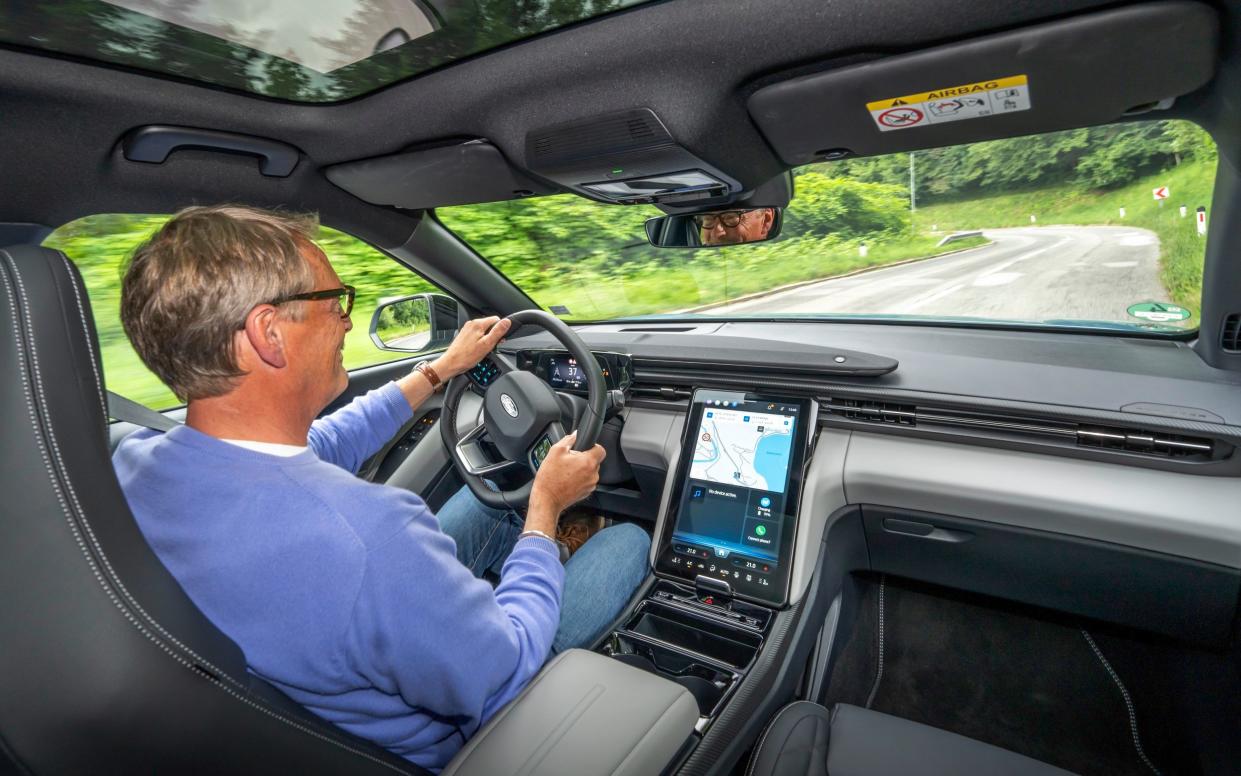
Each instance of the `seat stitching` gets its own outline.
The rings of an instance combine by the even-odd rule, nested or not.
[[[810,742],[809,755],[806,759],[808,765],[812,765],[814,758],[814,745],[820,729],[819,720],[808,717],[802,717],[789,727],[784,738],[780,743],[773,764],[773,773],[781,773],[781,762],[788,762],[785,758],[791,758],[798,753],[796,749],[790,750],[790,744],[797,739],[801,726],[809,720],[812,724]]]
[[[111,565],[88,520],[83,518],[80,525],[111,579],[127,602],[135,608],[149,624],[200,663],[240,689],[245,689],[243,685],[224,671],[198,655],[166,630],[142,607],[127,589]],[[34,327],[29,312],[31,305],[15,262],[6,250],[1,251],[10,265],[18,291],[24,304],[23,317],[33,340]],[[51,413],[46,411],[47,404],[36,350],[32,346],[30,353],[31,370],[34,376],[37,397],[44,408],[49,432],[52,427]],[[69,479],[65,478],[65,488],[70,500],[80,516],[86,514]],[[62,470],[67,472],[55,435],[49,433],[48,438],[51,443],[53,456]],[[45,457],[45,463],[54,477],[49,461]]]
[[[99,366],[99,360],[95,352],[94,347],[87,323],[85,312],[78,286],[78,280],[66,255],[58,251],[60,257],[66,268],[74,294],[81,322],[93,372],[95,379],[103,414],[105,429],[109,415],[103,391],[103,382]]]
[[[745,776],[753,776],[754,769],[760,752],[767,737],[778,720],[788,709],[804,701],[794,701],[783,708],[773,717],[761,734],[758,743],[755,747],[748,767]]]
[[[884,674],[885,652],[885,598],[886,576],[881,576],[878,598],[878,643],[877,670],[873,685],[865,705],[865,709],[871,709],[874,702]]]
[[[195,666],[175,653],[139,622],[124,606],[103,578],[98,565],[86,548],[64,495],[41,434],[29,379],[24,369],[19,368],[28,414],[35,432],[34,436],[56,497],[77,544],[101,588],[124,617],[149,640],[180,664],[193,672]],[[210,682],[243,703],[306,734],[399,773],[408,773],[368,753],[361,751],[283,716],[263,705],[243,696],[217,679]],[[19,364],[28,363],[21,333],[14,289],[6,273],[0,272],[8,294]],[[16,286],[25,306],[22,312],[33,343],[33,329],[29,315],[30,305],[15,262],[7,250],[0,249],[13,274]],[[47,409],[36,356],[32,346],[29,363],[38,391],[39,404]],[[188,653],[202,666],[210,668],[237,686],[241,685],[177,642]],[[84,515],[71,488],[69,492],[80,513]],[[62,469],[66,470],[56,447],[56,458]],[[96,542],[96,547],[106,564],[107,560]],[[48,434],[55,448],[56,444],[54,437]],[[115,575],[109,564],[108,571]]]

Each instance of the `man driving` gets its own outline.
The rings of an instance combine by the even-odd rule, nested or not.
[[[700,243],[705,246],[742,244],[766,240],[775,221],[775,209],[769,207],[740,210],[731,210],[694,215],[694,220],[700,232]]]
[[[470,369],[505,336],[510,322],[493,317],[470,321],[439,358],[317,420],[319,413],[349,385],[342,354],[354,296],[312,240],[318,221],[240,207],[193,207],[176,215],[133,255],[122,286],[122,323],[140,358],[188,405],[185,424],[164,433],[144,429],[125,438],[114,455],[115,470],[143,535],[200,610],[243,649],[249,670],[331,722],[432,770],[440,770],[486,720],[527,685],[551,653],[590,644],[605,630],[646,575],[650,537],[634,524],[617,524],[594,535],[563,564],[555,538],[559,514],[595,489],[604,448],[574,452],[572,434],[555,444],[536,474],[525,516],[485,507],[464,488],[436,514],[412,491],[361,481],[354,472],[407,424],[438,384]],[[500,572],[495,588],[481,578],[488,568]]]

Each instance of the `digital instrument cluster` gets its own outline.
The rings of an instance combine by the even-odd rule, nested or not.
[[[572,355],[565,351],[518,351],[517,356],[517,368],[535,373],[555,390],[585,395],[588,391],[586,374]],[[631,357],[626,354],[607,352],[592,352],[600,367],[607,390],[626,390],[633,383],[633,369]],[[476,387],[485,390],[502,374],[501,369],[491,357],[487,357],[466,372],[467,376]]]
[[[553,389],[570,393],[585,394],[588,389],[585,372],[572,355],[564,351],[523,351],[518,354],[518,363],[521,368],[530,370],[549,384]],[[591,352],[600,366],[607,390],[626,390],[633,381],[632,359],[626,354],[607,352]]]

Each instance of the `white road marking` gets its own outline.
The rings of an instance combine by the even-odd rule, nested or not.
[[[711,309],[711,314],[806,313],[955,315],[1030,319],[1066,318],[1128,320],[1124,309],[1135,300],[1167,297],[1157,278],[1158,240],[1141,230],[1103,226],[1095,227],[1041,227],[983,230],[994,245],[915,263],[880,268],[848,278],[825,279],[802,287]],[[1120,248],[1121,239],[1144,245]]]
[[[988,287],[1005,285],[1013,282],[1022,277],[1024,273],[1012,272],[997,273],[981,275],[973,281],[972,285],[978,287]]]
[[[897,312],[902,314],[912,312],[926,305],[937,301],[962,289],[964,286],[958,283],[949,286],[929,295],[897,308]]]

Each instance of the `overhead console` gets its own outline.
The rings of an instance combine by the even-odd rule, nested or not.
[[[1209,6],[1195,2],[1162,2],[1118,8],[876,60],[869,63],[790,79],[758,89],[748,100],[748,110],[773,148],[788,165],[951,145],[1107,123],[1123,117],[1170,106],[1173,100],[1205,85],[1214,74],[1220,35],[1217,13]],[[1177,51],[1174,67],[1159,52]]]
[[[617,204],[661,203],[707,205],[726,202],[743,188],[740,183],[678,144],[655,113],[648,108],[638,108],[559,124],[531,131],[526,138],[526,165],[530,171],[590,199]]]

